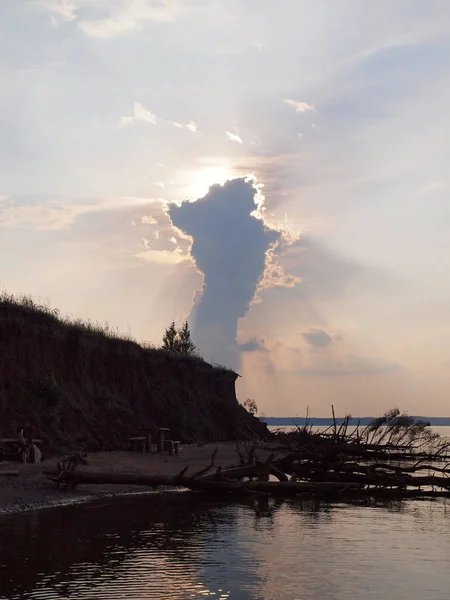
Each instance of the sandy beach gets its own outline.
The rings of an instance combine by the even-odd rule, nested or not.
[[[19,477],[8,477],[0,476],[0,515],[48,507],[89,501],[103,497],[154,492],[153,488],[134,485],[79,485],[76,490],[68,492],[56,489],[54,484],[45,477],[44,471],[56,469],[59,457],[54,457],[36,465],[11,462],[0,464],[0,471],[13,470],[19,471]],[[179,456],[171,456],[166,453],[153,452],[148,454],[122,451],[112,452],[101,452],[88,455],[89,464],[78,468],[91,471],[142,474],[154,475],[158,474],[175,475],[188,465],[188,473],[197,471],[207,466],[216,447],[218,451],[215,458],[215,465],[224,467],[237,466],[239,462],[235,443],[231,442],[213,444],[207,444],[203,446],[191,445],[181,446]],[[260,450],[257,454],[262,457],[268,453]]]

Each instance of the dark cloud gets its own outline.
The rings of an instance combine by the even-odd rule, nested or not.
[[[306,342],[310,345],[319,348],[324,348],[332,345],[333,339],[325,330],[317,328],[312,328],[308,331],[303,333],[302,335]]]
[[[190,319],[195,341],[206,358],[236,369],[239,363],[239,349],[236,339],[238,322],[246,313],[265,269],[267,251],[279,238],[279,233],[266,227],[263,221],[254,214],[256,208],[255,199],[257,192],[252,182],[239,178],[211,187],[207,195],[195,202],[185,202],[180,205],[169,205],[168,213],[174,225],[192,238],[191,254],[195,260],[197,267],[204,275],[203,289],[194,306]]]
[[[239,350],[242,352],[267,352],[268,350],[265,345],[264,340],[259,338],[254,337],[250,339],[246,342],[239,344]]]

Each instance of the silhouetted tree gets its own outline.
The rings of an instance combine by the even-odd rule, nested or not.
[[[187,321],[186,321],[178,331],[178,353],[186,355],[191,355],[195,353],[197,349],[191,338],[191,335]]]
[[[178,351],[178,332],[175,325],[175,323],[173,320],[169,327],[167,327],[163,336],[163,343],[162,347],[166,350],[174,353]]]
[[[243,405],[249,413],[253,415],[254,416],[256,416],[258,412],[258,408],[257,404],[255,400],[250,398],[248,398],[244,401]]]
[[[192,355],[196,353],[197,349],[191,338],[189,327],[187,322],[184,323],[181,328],[177,329],[173,320],[171,325],[166,329],[163,338],[163,349],[176,354],[185,355]]]

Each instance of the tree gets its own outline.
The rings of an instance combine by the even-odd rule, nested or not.
[[[191,335],[187,321],[186,321],[178,331],[178,353],[186,355],[191,355],[195,353],[197,349],[191,338]]]
[[[162,348],[170,352],[178,352],[178,333],[174,322],[173,320],[168,329],[167,327],[163,336],[163,343]]]
[[[257,404],[255,400],[250,398],[248,398],[244,401],[243,405],[249,413],[253,415],[254,416],[256,416],[258,412],[258,408]]]
[[[173,320],[171,325],[166,329],[163,338],[163,349],[176,354],[185,355],[192,355],[196,353],[197,349],[191,338],[191,335],[187,321],[178,329],[177,329]]]

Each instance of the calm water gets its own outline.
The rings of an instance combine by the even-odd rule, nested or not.
[[[175,492],[169,496],[124,498],[91,505],[66,507],[0,518],[0,599],[66,600],[125,599],[129,600],[211,598],[223,599],[310,600],[419,599],[438,600],[450,597],[450,505],[442,501],[401,503],[372,506],[352,506],[300,500],[279,503],[263,501],[234,504],[218,502]]]

